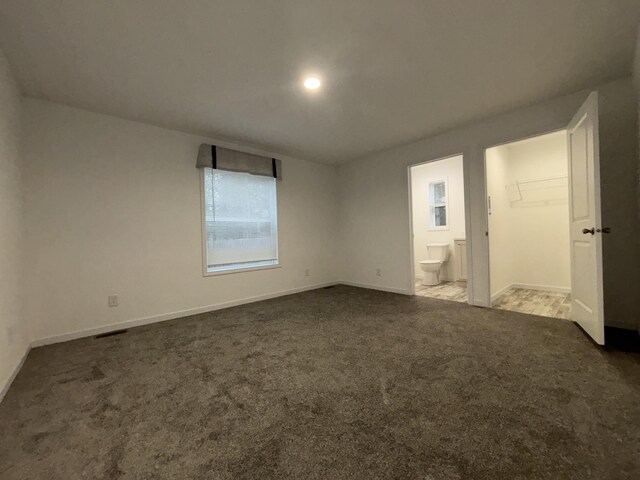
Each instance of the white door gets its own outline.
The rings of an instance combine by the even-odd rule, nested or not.
[[[602,236],[600,200],[598,121],[598,100],[597,93],[593,91],[571,121],[568,127],[570,242],[571,246],[572,317],[599,345],[604,345],[603,279],[602,274]]]

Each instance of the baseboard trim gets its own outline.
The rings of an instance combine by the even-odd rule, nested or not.
[[[464,279],[461,279],[455,280],[447,278],[448,277],[441,276],[440,279],[441,282],[465,282],[468,280]],[[415,277],[415,281],[417,282],[421,282],[423,280],[423,276],[421,275],[416,275]]]
[[[515,284],[511,284],[512,288],[521,289],[528,289],[533,290],[553,292],[564,293],[571,293],[571,288],[569,287],[552,286],[531,284],[513,283]]]
[[[513,288],[513,284],[510,284],[506,286],[499,290],[495,293],[491,295],[491,304],[510,289],[511,288]]]
[[[563,293],[571,294],[571,288],[569,287],[552,286],[531,284],[517,283],[513,283],[506,286],[491,296],[491,301],[492,303],[498,298],[503,295],[506,291],[512,288],[517,289],[526,289],[539,291],[543,291]]]
[[[241,305],[279,297],[334,285],[341,283],[341,282],[334,281],[291,289],[225,302],[219,304],[211,305],[157,315],[128,320],[111,324],[66,333],[49,337],[38,339],[31,342],[31,348],[54,344],[118,330],[136,327],[170,320],[187,316],[205,313]]]
[[[15,367],[13,371],[5,383],[0,390],[0,402],[2,402],[6,394],[23,366],[32,347],[28,345],[21,359]]]
[[[394,287],[390,287],[378,285],[346,281],[342,280],[335,283],[339,284],[362,288],[375,290],[401,294],[408,295],[412,295],[412,292],[408,289],[403,289]]]
[[[616,321],[610,321],[605,318],[605,328],[610,327],[623,330],[636,331],[640,336],[640,327],[637,327],[635,324]],[[606,338],[606,332],[605,334],[605,340]]]

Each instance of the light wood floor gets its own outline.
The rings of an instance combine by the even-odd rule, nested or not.
[[[512,288],[508,290],[494,301],[492,307],[500,309],[532,314],[563,319],[571,319],[571,302],[570,295],[564,293]]]
[[[468,299],[466,282],[443,282],[435,286],[426,286],[422,285],[421,281],[416,281],[415,288],[415,294],[421,296],[448,300],[467,303]]]
[[[563,293],[511,288],[493,302],[492,307],[500,309],[532,314],[548,317],[564,319],[570,319],[571,309],[571,302],[570,295]],[[423,286],[420,281],[416,281],[415,295],[467,303],[468,299],[466,282],[444,282],[435,286]]]

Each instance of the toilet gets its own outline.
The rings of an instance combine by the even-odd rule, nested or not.
[[[449,243],[439,243],[437,244],[427,244],[427,251],[429,259],[420,261],[420,266],[423,272],[423,278],[422,285],[429,286],[438,285],[440,282],[440,272],[443,264],[448,260],[449,252]]]

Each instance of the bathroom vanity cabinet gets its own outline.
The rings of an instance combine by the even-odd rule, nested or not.
[[[455,281],[467,281],[467,254],[466,239],[455,239],[454,242],[455,270]]]

